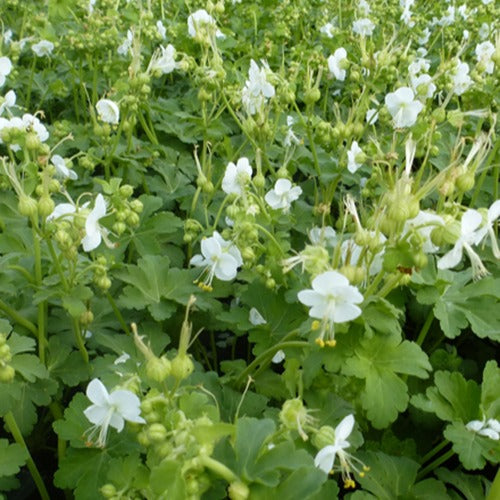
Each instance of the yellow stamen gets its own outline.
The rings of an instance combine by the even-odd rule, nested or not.
[[[326,343],[327,346],[330,347],[335,347],[337,342],[335,341],[337,340],[327,340]]]
[[[346,489],[351,488],[355,488],[356,486],[356,484],[354,480],[350,479],[346,479],[344,482],[344,486]]]
[[[320,328],[321,324],[321,322],[317,320],[314,320],[311,325],[311,330],[314,331],[318,330]]]
[[[315,342],[319,347],[323,348],[325,346],[325,342],[320,338],[317,338],[315,341]]]

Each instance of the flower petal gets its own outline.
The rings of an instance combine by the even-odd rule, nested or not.
[[[314,461],[315,466],[323,471],[327,474],[332,470],[335,459],[336,453],[336,448],[332,445],[328,445],[320,450],[316,455]]]
[[[336,271],[327,271],[315,277],[312,282],[312,286],[313,290],[323,295],[330,294],[334,286],[343,285],[349,285],[349,281],[345,276],[340,273]]]
[[[339,441],[346,441],[350,435],[353,429],[355,421],[354,416],[351,414],[343,418],[343,420],[339,423],[335,429],[335,444]]]
[[[86,394],[89,400],[93,403],[100,406],[107,406],[109,403],[109,395],[107,390],[103,383],[98,379],[93,379],[88,385],[86,390]]]
[[[97,425],[101,425],[104,421],[110,410],[105,407],[96,405],[92,405],[87,407],[83,412],[87,419],[93,424]]]

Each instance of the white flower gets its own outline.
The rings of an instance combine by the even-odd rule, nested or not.
[[[489,36],[491,32],[491,27],[490,25],[486,23],[482,23],[482,24],[478,32],[479,38],[483,40],[489,37]]]
[[[368,15],[371,11],[371,7],[370,6],[366,0],[359,0],[357,7],[359,12],[364,15]]]
[[[270,70],[268,65],[264,62],[261,70],[256,62],[252,59],[250,63],[249,73],[249,77],[245,84],[242,93],[242,101],[248,113],[252,115],[260,111],[267,99],[272,98],[275,94],[275,89],[273,85],[267,81],[267,74]]]
[[[4,85],[6,78],[7,75],[9,75],[12,69],[12,64],[9,58],[5,56],[1,56],[3,57],[0,57],[0,87]]]
[[[432,98],[436,90],[436,85],[432,82],[432,78],[427,74],[422,74],[418,76],[413,76],[410,78],[411,82],[411,86],[416,94],[425,98]]]
[[[7,46],[11,44],[13,33],[11,29],[7,29],[3,34],[3,43]]]
[[[431,233],[436,226],[444,226],[444,221],[442,217],[436,214],[430,212],[420,211],[417,216],[412,219],[407,220],[403,230],[403,234],[407,234],[410,230],[415,229],[424,241],[421,249],[426,253],[434,253],[438,251],[439,247],[433,244],[431,240]]]
[[[276,209],[274,210],[282,209],[286,212],[289,210],[293,201],[297,200],[302,193],[302,189],[298,186],[293,186],[290,180],[286,179],[278,179],[275,184],[274,188],[265,195],[265,200],[271,208]]]
[[[365,268],[369,263],[368,274],[372,276],[377,274],[381,271],[383,263],[383,256],[385,252],[384,244],[387,238],[381,233],[376,233],[373,231],[368,231],[369,236],[375,241],[375,237],[380,249],[376,247],[376,253],[363,251],[363,247],[357,244],[353,239],[349,239],[342,242],[341,249],[342,262],[346,265],[359,266],[365,264]],[[364,256],[363,262],[359,260],[362,256]]]
[[[120,55],[127,55],[129,52],[132,46],[133,40],[133,35],[134,37],[132,30],[129,29],[127,32],[127,36],[126,37],[122,43],[117,49],[117,53]]]
[[[441,26],[448,26],[454,23],[455,17],[455,8],[454,6],[450,6],[447,10],[447,15],[443,16],[438,22],[437,24]]]
[[[224,38],[225,36],[216,27],[216,21],[205,9],[201,9],[188,16],[188,34],[193,38],[198,37],[202,37],[205,35],[206,31],[211,32],[215,31],[215,36],[219,38],[221,37]]]
[[[345,49],[341,47],[334,52],[334,54],[329,56],[328,61],[328,65],[330,73],[339,81],[345,81],[346,71],[343,67],[344,61],[347,61],[347,54]]]
[[[415,76],[419,73],[423,71],[426,72],[428,71],[430,67],[430,63],[428,59],[422,58],[418,58],[410,64],[408,68],[408,70],[410,77],[414,77]]]
[[[454,73],[452,77],[453,91],[456,95],[461,95],[469,89],[473,82],[469,74],[469,66],[467,63],[463,63],[459,60],[455,66]]]
[[[371,20],[367,18],[363,18],[353,22],[352,29],[354,33],[358,34],[363,37],[366,36],[371,36],[375,27],[375,25]]]
[[[237,268],[241,266],[243,262],[239,249],[231,242],[224,240],[218,232],[214,231],[213,236],[208,238],[204,238],[201,242],[201,254],[196,255],[191,258],[190,264],[199,267],[205,267],[203,274],[207,271],[207,277],[201,287],[210,290],[212,281],[214,276],[223,281],[229,281],[235,278],[237,274]]]
[[[96,104],[96,109],[100,120],[106,123],[115,124],[119,124],[120,114],[119,108],[117,104],[111,100],[107,99],[100,99]]]
[[[484,236],[483,231],[477,231],[483,220],[481,214],[477,211],[473,209],[469,209],[463,214],[461,222],[461,233],[452,250],[447,253],[438,260],[437,265],[438,269],[449,269],[454,267],[459,264],[462,259],[464,249],[467,253],[472,264],[473,278],[476,279],[483,277],[488,273],[481,261],[479,257],[474,251],[471,246],[479,243]]]
[[[227,194],[233,194],[242,195],[246,184],[250,181],[252,174],[252,169],[247,158],[243,157],[238,160],[236,166],[232,161],[227,165],[224,177],[222,183],[222,190]]]
[[[359,159],[359,155],[363,155],[363,152],[356,141],[353,141],[350,149],[347,153],[348,161],[348,168],[349,172],[354,173],[362,166],[362,163],[358,163],[356,160],[357,156]]]
[[[337,239],[335,230],[330,226],[323,227],[313,227],[308,233],[309,238],[313,245],[335,247],[337,243]]]
[[[484,65],[486,73],[492,74],[494,70],[494,63],[492,57],[495,52],[495,46],[491,42],[487,41],[476,45],[475,52],[478,63]]]
[[[325,35],[329,38],[333,38],[334,29],[335,29],[334,25],[330,22],[329,22],[320,28],[320,33],[324,34]]]
[[[130,355],[128,353],[124,352],[123,353],[123,354],[118,357],[114,362],[113,364],[116,365],[125,363],[130,359]]]
[[[84,251],[92,251],[100,245],[103,237],[107,236],[107,230],[99,225],[99,220],[106,216],[106,203],[102,194],[98,194],[95,201],[94,207],[87,217],[85,224],[85,235],[82,240],[82,244]]]
[[[88,7],[88,14],[91,15],[94,11],[94,6],[96,2],[96,0],[89,0]]]
[[[28,131],[33,130],[37,134],[40,141],[45,142],[49,137],[49,133],[44,125],[40,121],[37,117],[31,114],[27,113],[22,116],[22,121],[26,130]]]
[[[426,45],[429,40],[431,32],[430,31],[428,27],[427,27],[422,31],[422,35],[417,40],[420,45]]]
[[[128,390],[120,389],[108,393],[106,388],[99,379],[93,379],[87,386],[86,394],[88,398],[93,404],[84,410],[84,414],[89,421],[94,425],[89,435],[90,442],[96,431],[100,428],[96,445],[100,447],[105,447],[109,425],[119,432],[123,430],[125,421],[137,423],[147,423],[140,415],[140,400],[135,394]]]
[[[366,118],[365,116],[366,122],[370,125],[372,125],[376,123],[378,119],[378,111],[375,109],[369,109],[366,113]]]
[[[466,20],[469,16],[467,12],[467,8],[466,4],[464,4],[457,8],[457,10],[458,12],[463,19],[464,20]]]
[[[305,305],[310,307],[309,316],[323,321],[323,327],[320,336],[316,341],[322,347],[325,343],[323,339],[326,332],[326,326],[329,325],[329,339],[326,344],[334,347],[335,343],[333,328],[333,323],[342,323],[350,321],[356,318],[361,314],[361,310],[356,304],[363,302],[363,297],[356,287],[349,284],[349,280],[343,275],[336,271],[327,271],[318,275],[312,282],[312,289],[301,290],[298,294],[299,301]]]
[[[47,222],[51,220],[56,219],[62,218],[67,215],[73,216],[76,211],[76,206],[70,203],[61,203],[56,206],[51,214],[47,218]]]
[[[249,312],[249,321],[252,325],[257,326],[265,324],[267,324],[267,322],[258,310],[254,307],[252,307]]]
[[[160,37],[165,40],[166,38],[166,29],[161,20],[158,20],[156,24],[157,31]]]
[[[287,132],[285,137],[283,141],[283,145],[286,147],[290,147],[293,144],[300,144],[300,140],[295,134],[293,131],[292,127],[295,122],[293,117],[289,114],[286,119],[287,121]]]
[[[415,101],[413,91],[408,87],[401,87],[394,92],[386,95],[385,99],[385,103],[393,119],[393,124],[395,128],[411,127],[416,122],[418,114],[423,110],[423,104],[419,101]]]
[[[277,351],[273,357],[272,356],[271,362],[276,364],[280,363],[285,359],[285,355],[284,351],[280,349],[280,350]]]
[[[496,235],[493,229],[494,222],[500,217],[500,200],[496,200],[491,206],[488,210],[486,216],[486,220],[482,227],[478,230],[478,245],[488,234],[490,237],[493,253],[496,259],[500,259],[500,251],[498,246],[497,239]]]
[[[57,172],[60,176],[64,178],[68,178],[74,180],[78,179],[78,175],[72,170],[67,167],[65,161],[61,156],[56,154],[52,156],[51,161],[55,167]]]
[[[174,71],[178,66],[175,60],[176,54],[176,50],[172,44],[168,44],[166,48],[162,46],[154,53],[149,64],[148,70],[154,73],[158,72],[162,74],[168,74]]]
[[[351,413],[343,419],[336,427],[334,433],[334,443],[331,445],[327,445],[318,452],[314,460],[315,466],[328,474],[333,470],[335,459],[338,454],[350,446],[350,444],[347,440],[352,432],[355,422],[354,417]]]
[[[482,2],[485,6],[486,5],[490,4],[493,0],[482,0]]]
[[[467,429],[478,434],[489,438],[496,441],[500,440],[500,422],[495,419],[488,419],[488,421],[482,420],[484,421],[475,420],[471,421],[465,425]]]
[[[0,115],[2,115],[4,111],[4,110],[9,109],[14,106],[15,106],[17,96],[13,90],[9,90],[5,95],[3,99],[3,101],[0,105]]]
[[[32,47],[33,52],[39,57],[50,56],[54,48],[54,44],[51,42],[47,40],[42,40],[36,44],[35,43]]]

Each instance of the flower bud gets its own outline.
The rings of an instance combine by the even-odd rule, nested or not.
[[[100,493],[102,494],[104,498],[110,498],[110,499],[115,496],[117,492],[115,486],[111,483],[110,483],[103,485],[100,489]]]
[[[125,198],[129,198],[133,193],[133,188],[131,185],[125,184],[126,185],[122,185],[119,189],[120,195]]]
[[[189,376],[193,372],[194,368],[194,364],[189,355],[186,354],[182,355],[178,355],[172,360],[171,365],[171,374],[178,380],[183,380]]]
[[[314,436],[313,435],[312,441],[313,445],[318,449],[322,449],[326,446],[331,445],[335,442],[335,430],[330,426],[322,426]]]
[[[91,310],[86,310],[85,312],[80,315],[79,321],[81,325],[86,326],[90,325],[93,321],[94,319],[94,315]]]
[[[114,232],[118,235],[120,235],[124,233],[126,231],[127,227],[125,223],[123,222],[117,222],[113,224],[112,228]]]
[[[42,217],[46,217],[52,213],[54,211],[55,205],[54,201],[47,195],[48,196],[42,196],[38,202],[38,212]]]
[[[30,132],[26,135],[25,142],[26,146],[28,150],[32,151],[36,150],[40,147],[41,143],[41,142],[36,132]]]
[[[150,441],[154,443],[158,443],[164,441],[167,436],[167,431],[163,424],[159,423],[152,423],[147,430],[147,436]]]
[[[142,213],[144,206],[143,208],[143,204],[140,200],[136,199],[130,202],[130,207],[134,212],[138,214]]]
[[[468,191],[474,187],[475,183],[475,177],[474,172],[468,171],[463,174],[457,177],[456,182],[455,180],[455,185],[459,192],[464,193]]]
[[[263,188],[265,185],[265,180],[264,176],[260,173],[253,178],[253,183],[256,188]]]
[[[301,399],[295,398],[296,399],[286,400],[281,409],[279,416],[280,420],[286,429],[298,431],[303,440],[307,440],[307,436],[303,430],[303,428],[310,418],[307,413],[307,409],[305,408]]]
[[[9,383],[7,382],[12,382],[15,376],[15,372],[14,368],[9,365],[5,365],[1,366],[0,364],[0,382]]]
[[[38,208],[37,202],[32,198],[23,194],[19,198],[18,209],[20,214],[24,216],[30,217],[34,216],[37,212]]]
[[[414,255],[413,256],[413,260],[414,264],[417,269],[421,269],[426,267],[428,262],[428,259],[425,253],[421,252],[419,252]]]
[[[153,356],[148,359],[146,365],[146,373],[149,378],[157,382],[162,382],[170,375],[171,371],[171,362],[164,355],[160,358]]]
[[[231,500],[247,500],[249,496],[250,491],[247,485],[240,481],[235,481],[230,484],[228,491],[228,495]]]
[[[321,97],[321,93],[319,89],[315,87],[305,91],[304,96],[304,102],[308,105],[312,105],[318,101]]]

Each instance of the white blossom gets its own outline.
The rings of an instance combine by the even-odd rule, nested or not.
[[[267,324],[267,322],[258,310],[254,307],[252,307],[249,312],[249,321],[252,325],[257,326],[265,324]]]
[[[329,22],[320,28],[320,33],[324,34],[326,36],[331,39],[334,35],[335,26],[330,22]]]
[[[498,246],[497,237],[493,228],[495,222],[500,216],[500,200],[496,200],[489,208],[486,214],[486,219],[481,227],[478,232],[478,236],[477,243],[481,243],[485,238],[485,237],[489,235],[491,241],[492,249],[494,256],[498,259],[500,259],[500,251]]]
[[[35,43],[32,47],[33,52],[39,57],[49,57],[52,53],[54,48],[54,44],[51,42],[47,40],[42,40],[36,44]]]
[[[152,57],[148,67],[148,71],[155,73],[168,74],[174,71],[178,67],[178,63],[175,61],[176,55],[176,50],[172,44],[168,44],[166,48],[161,45],[155,52]]]
[[[334,52],[334,54],[329,56],[328,61],[328,65],[330,73],[339,81],[345,81],[346,71],[343,67],[344,61],[347,61],[347,53],[345,49],[341,47]]]
[[[265,200],[271,208],[276,209],[274,210],[282,209],[286,212],[290,209],[291,203],[299,198],[302,193],[301,187],[293,185],[289,179],[278,179],[275,184],[274,188],[265,194]]]
[[[436,85],[432,81],[431,75],[426,74],[422,74],[418,76],[413,76],[410,78],[412,87],[414,91],[417,95],[427,99],[432,98],[436,90]]]
[[[102,218],[106,216],[106,203],[102,194],[98,194],[95,201],[94,207],[87,217],[85,224],[85,235],[82,240],[82,244],[84,251],[92,251],[100,245],[103,237],[106,237],[107,233],[106,229],[100,226],[99,221]]]
[[[323,227],[314,227],[309,230],[308,234],[309,238],[313,245],[320,246],[327,246],[332,248],[336,246],[337,242],[337,238],[335,230],[330,226]]]
[[[475,420],[471,421],[466,424],[467,429],[480,435],[491,439],[497,441],[500,439],[500,422],[495,419],[488,419],[487,421],[483,420],[484,421]]]
[[[423,110],[423,104],[419,101],[414,99],[414,92],[408,87],[401,87],[394,92],[386,95],[385,99],[385,103],[393,119],[393,124],[395,128],[401,128],[410,127],[415,124],[419,113]]]
[[[368,124],[371,125],[375,124],[377,122],[379,113],[378,112],[376,109],[369,109],[366,113],[365,119]]]
[[[122,43],[117,49],[117,53],[120,55],[127,55],[131,49],[133,41],[133,31],[129,29],[127,33],[126,37]]]
[[[492,57],[495,52],[495,46],[491,42],[487,41],[481,43],[476,46],[475,51],[476,56],[478,63],[484,65],[486,73],[492,74],[494,70],[494,63]]]
[[[22,121],[26,130],[28,131],[32,130],[36,133],[38,137],[41,142],[45,142],[49,137],[49,133],[46,127],[40,121],[37,117],[31,114],[27,113],[22,116]]]
[[[164,25],[163,24],[162,20],[158,20],[156,24],[157,31],[160,37],[164,40],[166,39],[166,29]]]
[[[410,76],[413,77],[417,75],[421,72],[427,72],[430,68],[430,62],[429,60],[422,57],[420,57],[416,59],[409,65],[408,70]]]
[[[354,173],[362,166],[362,163],[358,163],[357,159],[361,155],[363,155],[363,152],[356,141],[353,141],[350,149],[347,153],[348,160],[348,164],[347,169],[348,167],[349,172]]]
[[[295,123],[294,119],[291,115],[287,115],[286,122],[287,120],[287,132],[285,137],[283,141],[283,145],[286,147],[290,147],[293,144],[300,144],[300,140],[294,133],[292,128],[294,123]]]
[[[6,78],[7,75],[9,75],[12,69],[12,64],[9,58],[5,56],[1,56],[3,57],[0,57],[0,88],[4,85]]]
[[[419,211],[416,217],[413,218],[406,221],[403,231],[403,234],[407,234],[410,230],[414,229],[422,237],[423,241],[422,250],[426,253],[434,253],[438,251],[439,247],[433,244],[431,240],[431,232],[438,226],[444,226],[444,219],[440,216],[431,212]]]
[[[229,163],[226,168],[222,183],[222,190],[227,194],[233,194],[242,195],[246,184],[250,181],[252,174],[252,168],[249,163],[248,158],[243,157],[238,160],[236,165],[232,162]]]
[[[64,178],[68,178],[74,180],[78,179],[78,175],[71,169],[67,168],[64,158],[56,154],[51,157],[51,162],[55,167],[57,172],[60,176]]]
[[[188,18],[188,33],[192,38],[199,37],[203,37],[207,31],[209,32],[215,32],[215,36],[219,38],[223,38],[225,37],[222,32],[216,28],[216,22],[214,18],[204,9],[200,9],[191,14]]]
[[[250,63],[249,73],[249,77],[245,84],[242,93],[242,102],[249,114],[252,115],[260,111],[267,100],[275,95],[275,88],[267,79],[267,75],[270,70],[267,64],[263,62],[263,67],[260,69],[256,62],[252,59]]]
[[[323,325],[321,330],[320,337],[315,341],[323,347],[325,343],[323,339],[328,325],[329,335],[326,345],[335,346],[334,333],[334,323],[342,323],[350,321],[361,315],[361,309],[357,306],[364,300],[362,295],[356,287],[349,284],[349,280],[343,275],[336,271],[327,271],[316,276],[312,282],[312,289],[301,290],[298,294],[299,301],[310,308],[309,313],[310,317],[322,320]]]
[[[135,394],[128,390],[121,389],[115,390],[109,394],[106,388],[99,379],[93,379],[87,386],[86,394],[88,398],[93,404],[84,410],[84,415],[94,426],[91,431],[88,438],[90,442],[94,434],[99,431],[98,438],[95,444],[100,447],[105,447],[108,430],[110,426],[114,428],[119,432],[123,431],[125,421],[136,423],[147,423],[140,415],[140,400]]]
[[[100,120],[106,123],[115,124],[119,124],[120,114],[119,108],[117,104],[111,100],[107,99],[100,99],[96,104],[96,109]]]
[[[214,276],[223,281],[230,281],[235,278],[237,274],[237,270],[243,263],[240,251],[233,243],[223,239],[218,232],[214,231],[213,236],[208,238],[204,238],[201,242],[201,254],[196,255],[191,258],[190,264],[199,267],[206,267],[203,273],[207,272],[207,277],[203,284],[202,288],[211,289],[211,285]]]
[[[480,278],[488,274],[478,255],[472,250],[472,245],[478,244],[484,236],[483,231],[477,231],[483,220],[481,214],[477,211],[473,209],[469,209],[462,215],[460,234],[452,250],[447,253],[438,260],[437,265],[438,269],[449,269],[454,267],[459,264],[462,259],[464,249],[468,255],[472,265],[473,275],[474,280]]]
[[[371,36],[375,27],[375,25],[371,20],[367,18],[363,18],[353,22],[352,29],[354,33],[358,34],[363,37],[366,36]]]
[[[0,115],[2,115],[5,110],[9,110],[11,108],[15,106],[16,100],[17,97],[15,92],[13,90],[9,90],[5,95],[0,105]]]
[[[466,63],[464,63],[459,60],[455,66],[454,73],[452,77],[453,91],[456,95],[461,95],[467,91],[471,86],[473,82],[469,74],[469,65]]]

